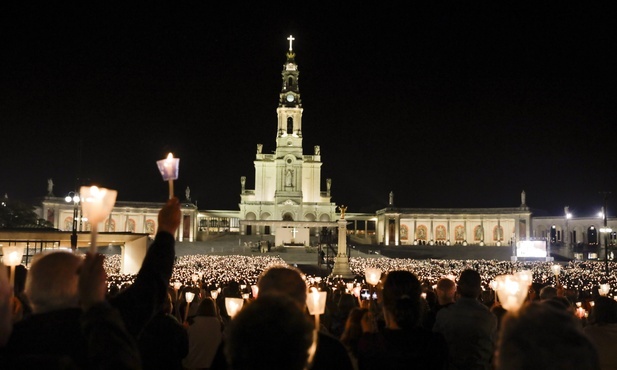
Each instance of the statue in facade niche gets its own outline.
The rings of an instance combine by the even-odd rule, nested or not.
[[[46,195],[50,196],[53,196],[53,188],[54,184],[52,178],[49,178],[47,181],[48,185],[47,188],[48,194]]]

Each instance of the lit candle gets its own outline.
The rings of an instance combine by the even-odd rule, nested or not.
[[[228,315],[233,318],[240,310],[242,308],[244,301],[242,298],[236,298],[226,297],[225,300],[225,305]]]
[[[109,215],[114,207],[118,191],[104,188],[100,188],[96,186],[82,186],[80,189],[80,196],[83,216],[88,219],[91,225],[91,238],[90,253],[96,253],[96,239],[98,231],[98,224],[104,221]]]
[[[186,306],[184,318],[184,322],[186,322],[188,318],[189,308],[190,304],[193,300],[195,296],[195,293],[191,292],[186,292],[185,295],[185,299],[187,303]]]
[[[15,272],[16,266],[21,264],[22,259],[24,252],[24,246],[2,246],[3,256],[3,265],[10,266],[9,281],[10,287],[13,288],[14,286],[14,282]]]
[[[167,157],[167,158],[157,161],[157,165],[160,172],[162,176],[164,181],[168,181],[169,185],[169,199],[173,198],[174,194],[173,185],[173,180],[176,180],[178,178],[179,168],[179,158],[174,158],[172,153],[170,152]]]
[[[366,268],[365,271],[365,276],[366,282],[373,286],[377,285],[379,282],[379,278],[380,280],[382,272],[380,269],[376,268]]]
[[[494,278],[497,282],[497,293],[500,301],[503,308],[509,311],[517,311],[522,305],[528,293],[528,287],[527,282],[522,279],[520,275],[501,275]]]
[[[252,285],[251,288],[253,298],[256,299],[258,296],[259,289],[257,285]]]

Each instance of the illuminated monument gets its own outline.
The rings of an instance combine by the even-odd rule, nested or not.
[[[321,152],[319,146],[314,146],[312,154],[304,154],[302,144],[302,115],[303,111],[299,86],[299,72],[293,49],[293,37],[289,36],[289,47],[282,73],[282,85],[277,109],[276,148],[272,155],[263,152],[263,144],[257,144],[254,162],[255,172],[255,189],[246,189],[246,176],[241,176],[241,200],[239,205],[240,233],[244,235],[275,234],[275,245],[308,245],[310,235],[318,235],[321,227],[336,227],[334,220],[336,216],[336,204],[331,202],[331,179],[326,180],[326,190],[321,192]]]

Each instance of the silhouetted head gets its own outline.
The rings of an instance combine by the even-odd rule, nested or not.
[[[58,251],[40,253],[34,256],[31,266],[26,278],[25,293],[29,299],[33,313],[39,313],[73,307],[79,307],[78,286],[79,275],[78,270],[82,262],[82,258],[70,252]]]
[[[595,347],[583,333],[582,326],[576,317],[571,312],[556,307],[543,301],[535,301],[524,305],[518,312],[507,312],[503,318],[500,329],[496,352],[496,370],[542,369],[547,370],[578,369],[587,369],[591,370],[600,369],[598,357]]]
[[[259,278],[257,283],[259,291],[258,299],[265,295],[274,294],[280,294],[288,296],[294,300],[300,307],[304,308],[306,304],[307,292],[307,285],[303,273],[298,269],[290,266],[282,265],[276,265],[265,270]]]
[[[246,304],[230,322],[226,337],[225,354],[232,370],[275,369],[302,370],[306,368],[313,340],[313,323],[293,299],[288,296],[280,294],[267,294],[263,297],[260,292],[258,299]]]
[[[416,275],[406,270],[396,270],[388,273],[383,284],[383,289],[382,293],[384,310],[389,313],[396,323],[401,328],[410,328],[419,324],[422,312],[421,295],[422,291],[422,287]]]
[[[468,298],[478,298],[481,292],[481,278],[480,274],[476,271],[472,269],[467,269],[462,271],[459,277],[457,284],[457,292],[460,296]]]

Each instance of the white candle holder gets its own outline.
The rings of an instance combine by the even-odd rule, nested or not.
[[[173,180],[176,180],[178,178],[179,170],[179,158],[174,158],[172,153],[169,153],[167,158],[157,161],[157,166],[162,177],[165,182],[166,180],[169,184],[169,199],[173,198],[174,194],[173,184]]]
[[[241,298],[237,298],[227,297],[225,299],[225,304],[226,310],[229,316],[232,318],[240,311],[245,301]]]
[[[114,207],[118,191],[104,188],[100,188],[96,186],[82,186],[80,189],[80,194],[83,217],[87,218],[92,227],[91,232],[91,238],[90,253],[96,253],[96,241],[98,230],[98,224],[104,221],[109,215]]]
[[[251,288],[252,295],[255,300],[258,296],[259,289],[257,285],[252,285]]]
[[[509,311],[518,311],[526,299],[528,292],[528,286],[526,281],[521,280],[520,275],[501,275],[494,278],[497,282],[497,294],[503,308]]]
[[[307,295],[306,304],[310,314],[318,316],[325,313],[325,309],[327,294],[327,292],[323,291],[319,291],[315,288],[312,288],[310,293]]]
[[[365,269],[365,279],[367,283],[373,286],[375,286],[378,284],[381,277],[382,272],[380,269],[376,268],[370,268],[370,267]]]
[[[21,264],[24,252],[24,246],[2,246],[3,255],[3,259],[2,257],[3,264],[10,267],[9,280],[10,287],[13,288],[14,286],[15,271],[16,267]]]

